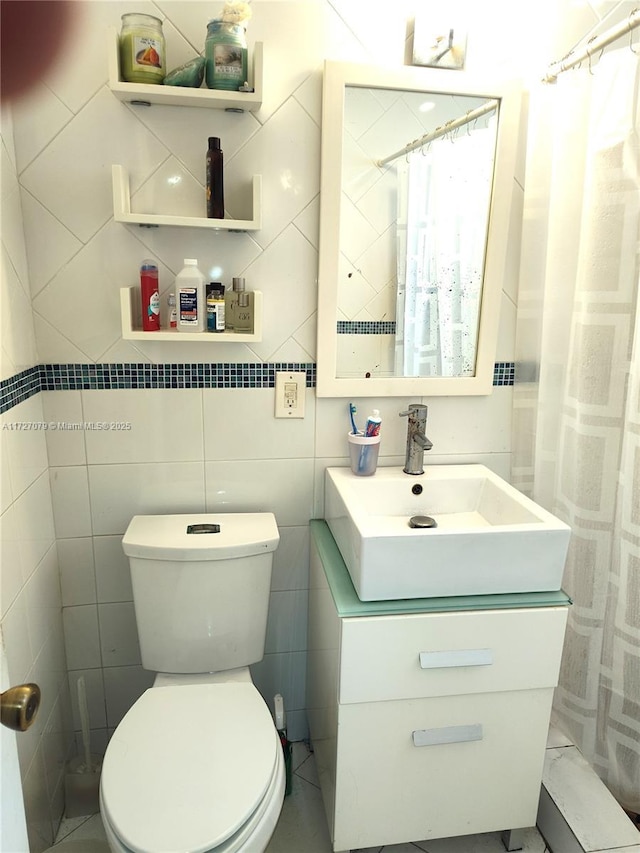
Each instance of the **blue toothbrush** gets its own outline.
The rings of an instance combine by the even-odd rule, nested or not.
[[[357,435],[358,432],[355,421],[354,416],[357,410],[356,406],[352,402],[349,405],[350,416],[352,428],[352,434]]]

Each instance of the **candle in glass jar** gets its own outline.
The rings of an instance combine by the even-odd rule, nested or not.
[[[122,27],[119,38],[120,58],[120,71],[122,80],[126,82],[162,84],[165,76],[165,41],[162,29],[162,21],[154,16],[135,13],[122,14]]]
[[[208,22],[207,35],[205,42],[205,80],[208,88],[215,89],[237,91],[248,80],[248,56],[245,29],[243,25],[233,23],[218,19]]]

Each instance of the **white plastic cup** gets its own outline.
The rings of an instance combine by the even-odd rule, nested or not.
[[[352,472],[359,476],[369,476],[375,474],[377,465],[380,443],[380,436],[367,437],[361,434],[347,433],[349,445],[350,462]]]

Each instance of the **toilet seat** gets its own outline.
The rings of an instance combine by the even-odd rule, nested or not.
[[[101,801],[104,817],[124,847],[136,853],[164,850],[178,850],[201,853],[220,847],[238,833],[261,805],[283,758],[269,709],[253,684],[233,682],[160,687],[148,689],[126,714],[110,741],[103,764],[101,782]]]

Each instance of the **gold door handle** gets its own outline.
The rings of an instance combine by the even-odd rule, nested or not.
[[[40,705],[41,693],[39,686],[34,683],[28,683],[9,688],[0,694],[0,722],[11,729],[22,732],[27,730],[35,719]]]

